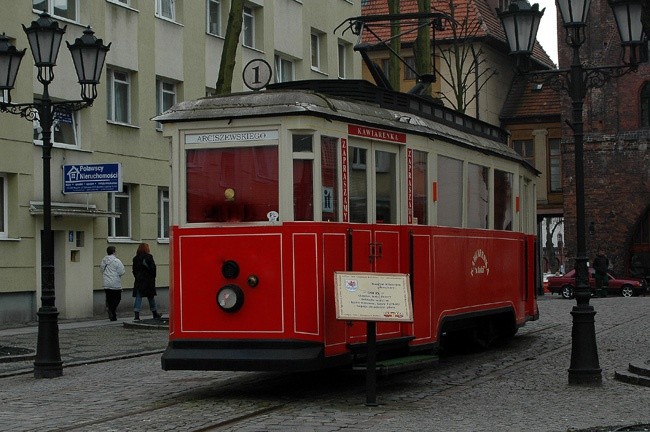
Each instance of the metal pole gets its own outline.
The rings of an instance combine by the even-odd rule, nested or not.
[[[571,313],[573,318],[571,363],[568,373],[569,384],[581,385],[579,384],[592,385],[602,383],[601,369],[599,365],[595,332],[594,317],[596,313],[589,303],[591,295],[588,279],[588,272],[586,251],[584,180],[583,145],[584,140],[583,121],[583,106],[586,90],[583,65],[580,60],[579,52],[580,44],[576,29],[576,36],[571,45],[573,49],[573,56],[570,74],[569,90],[572,101],[572,127],[574,135],[575,161],[577,248],[576,265],[576,288],[574,293],[576,304]]]
[[[39,111],[43,137],[42,153],[43,165],[43,229],[41,241],[41,306],[38,311],[38,330],[37,347],[34,365],[34,377],[39,378],[55,378],[64,375],[60,353],[58,330],[58,311],[55,305],[54,262],[54,241],[51,226],[51,184],[50,167],[52,143],[51,144],[52,109],[51,100],[49,96],[48,83],[44,82],[43,96]]]

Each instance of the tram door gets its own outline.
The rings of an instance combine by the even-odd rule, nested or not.
[[[370,141],[360,141],[351,143],[348,152],[349,193],[350,211],[349,219],[353,224],[351,229],[352,253],[352,271],[366,272],[395,273],[399,272],[399,230],[400,218],[399,203],[400,167],[398,146]],[[401,335],[400,325],[396,323],[379,323],[377,327],[377,337],[397,337]],[[362,322],[355,322],[348,329],[348,341],[352,343],[365,340],[366,324]],[[353,223],[360,223],[358,227]]]

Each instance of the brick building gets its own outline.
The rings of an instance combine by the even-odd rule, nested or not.
[[[604,247],[610,259],[612,271],[616,274],[629,274],[644,268],[646,276],[650,275],[650,153],[647,148],[650,142],[650,64],[640,64],[637,71],[608,81],[603,87],[591,89],[587,94],[584,106],[584,150],[585,212],[587,236],[587,257],[592,260],[599,246]],[[601,66],[618,65],[621,57],[620,40],[611,10],[606,0],[592,1],[586,33],[586,41],[581,50],[583,64]],[[562,152],[565,236],[569,269],[576,252],[576,220],[573,133],[565,124],[562,130]],[[561,20],[558,16],[559,62],[560,69],[569,68],[571,61],[571,49],[565,42]],[[562,119],[571,119],[571,101],[564,91],[562,102]]]

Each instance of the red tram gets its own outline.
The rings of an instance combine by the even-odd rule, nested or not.
[[[377,323],[377,344],[403,354],[434,349],[449,333],[464,332],[485,343],[499,335],[513,336],[519,327],[538,316],[535,292],[535,170],[507,146],[503,130],[447,109],[425,98],[380,89],[365,81],[330,80],[276,84],[261,92],[241,93],[180,103],[158,117],[172,143],[172,205],[169,345],[162,357],[163,370],[309,370],[348,364],[365,349],[366,323],[336,320],[334,272],[349,271],[409,274],[415,315],[413,323]]]

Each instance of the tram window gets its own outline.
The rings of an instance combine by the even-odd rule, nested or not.
[[[513,175],[514,174],[498,170],[494,170],[494,229],[499,230],[513,230],[513,214],[512,201]]]
[[[396,160],[396,154],[377,150],[375,152],[375,178],[376,200],[376,223],[397,223],[397,203]]]
[[[267,212],[278,211],[279,196],[278,175],[278,150],[276,146],[248,147],[188,150],[186,155],[187,161],[187,221],[191,223],[212,222],[268,221]]]
[[[321,162],[323,203],[322,204],[322,221],[338,221],[338,158],[337,153],[338,139],[330,137],[321,137]]]
[[[467,217],[467,226],[470,228],[479,228],[488,229],[489,199],[488,179],[489,171],[487,167],[469,163],[468,168],[467,207],[468,214]]]
[[[293,164],[293,188],[294,218],[295,221],[313,221],[313,168],[313,161],[306,159],[294,159]]]
[[[365,163],[366,159],[367,149],[351,147],[351,152],[354,156],[358,156],[358,159],[354,157],[349,159],[349,188],[350,218],[350,222],[364,223],[368,223],[368,208],[367,172]],[[355,159],[360,161],[363,160],[363,166],[359,163],[355,163]]]
[[[438,156],[438,224],[443,226],[462,227],[462,215],[463,203],[462,199],[463,181],[463,161],[443,156]]]
[[[428,190],[429,192],[427,176],[427,153],[415,150],[414,149],[413,154],[413,211],[414,223],[426,225],[428,222]]]
[[[294,153],[299,152],[313,152],[313,147],[312,142],[313,136],[311,135],[292,135],[292,145]]]

